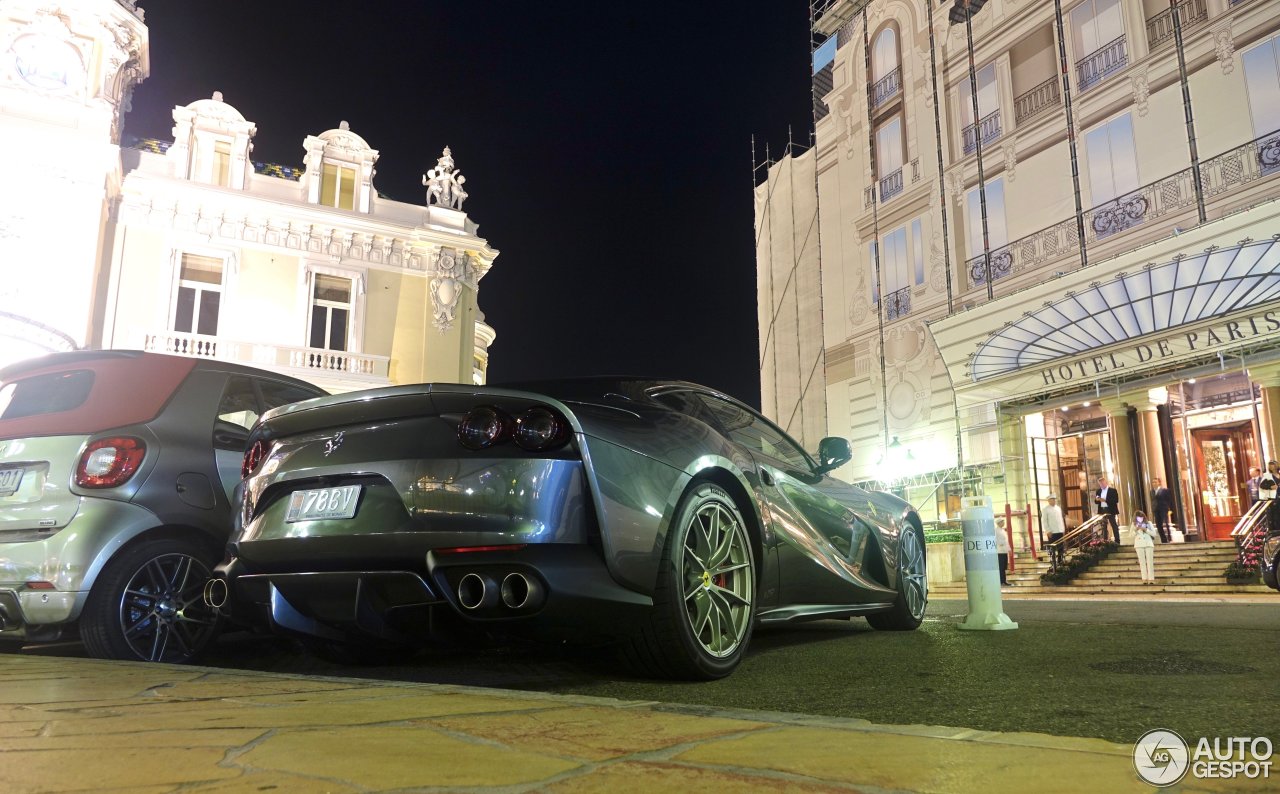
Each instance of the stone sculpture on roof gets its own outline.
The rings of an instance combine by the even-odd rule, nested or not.
[[[437,166],[431,169],[424,175],[422,184],[427,188],[427,205],[436,204],[453,209],[461,210],[461,205],[468,195],[462,187],[466,179],[455,167],[450,148],[446,146],[442,155],[438,160]]]

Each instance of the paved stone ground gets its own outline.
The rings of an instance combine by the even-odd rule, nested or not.
[[[369,791],[626,792],[713,790],[720,792],[1027,792],[1137,792],[1151,790],[1136,776],[1130,746],[1096,740],[919,726],[877,726],[861,720],[820,719],[795,715],[672,707],[651,703],[467,688],[22,655],[0,658],[0,790],[7,792],[365,792]],[[1180,792],[1266,790],[1256,784],[1184,781]]]

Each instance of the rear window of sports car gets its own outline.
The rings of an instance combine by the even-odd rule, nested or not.
[[[77,370],[35,376],[0,386],[0,419],[10,419],[69,411],[79,407],[87,400],[94,382],[94,372],[89,370]]]

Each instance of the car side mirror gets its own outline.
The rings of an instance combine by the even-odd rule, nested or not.
[[[819,464],[816,470],[819,474],[824,474],[843,465],[852,459],[852,449],[848,440],[840,437],[825,437],[819,443],[818,454]]]

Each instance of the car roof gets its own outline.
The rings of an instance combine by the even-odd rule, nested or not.
[[[69,410],[0,420],[0,437],[7,438],[68,434],[92,434],[119,427],[149,422],[157,417],[180,384],[196,369],[221,371],[269,378],[315,388],[312,384],[272,372],[230,363],[130,350],[94,350],[56,353],[16,363],[0,370],[0,386],[42,376],[81,371],[91,371],[94,377],[88,396],[80,405]]]

